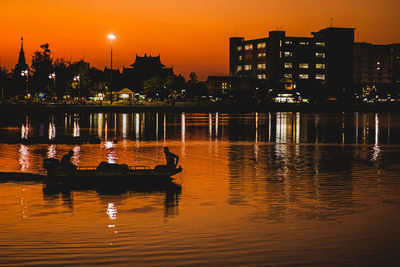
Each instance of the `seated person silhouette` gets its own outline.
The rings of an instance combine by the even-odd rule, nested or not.
[[[166,159],[167,164],[165,165],[169,168],[176,168],[179,160],[179,157],[173,153],[169,151],[169,149],[168,147],[164,147],[164,152]]]
[[[60,167],[62,170],[72,172],[76,170],[76,166],[71,162],[71,159],[74,154],[74,151],[72,150],[71,149],[68,153],[63,156],[60,163]]]
[[[158,165],[157,164],[156,169],[176,169],[179,159],[179,157],[173,153],[169,151],[169,149],[168,147],[164,147],[164,152],[166,160],[166,165]]]

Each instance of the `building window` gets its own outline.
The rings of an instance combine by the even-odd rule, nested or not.
[[[316,65],[316,69],[325,69],[325,64],[323,64],[317,63]]]
[[[258,53],[258,58],[265,57],[266,57],[266,53],[265,52],[263,53]]]
[[[293,52],[290,52],[286,51],[285,53],[284,51],[284,56],[287,57],[292,57],[293,56]]]
[[[325,53],[320,52],[316,52],[315,54],[317,58],[325,58]]]
[[[257,77],[259,79],[266,79],[266,74],[258,74]]]
[[[262,43],[258,43],[257,46],[258,49],[263,48],[267,47],[266,46],[266,43],[264,42]]]
[[[323,74],[316,74],[316,79],[319,80],[325,80],[325,75]]]
[[[292,45],[292,41],[285,41],[285,44],[288,45]]]
[[[299,74],[299,79],[308,79],[309,77],[309,75],[307,74]]]
[[[245,70],[248,71],[252,69],[252,65],[245,65]]]
[[[227,89],[228,85],[227,82],[222,82],[221,87],[223,89]]]
[[[257,67],[259,69],[266,69],[266,64],[258,64]]]
[[[292,74],[288,73],[285,73],[284,76],[286,78],[292,79]]]
[[[299,68],[302,69],[308,69],[309,68],[309,64],[307,63],[299,63]]]
[[[245,59],[247,60],[252,59],[252,55],[251,54],[247,54],[246,56],[245,54]]]
[[[325,47],[325,43],[323,42],[316,42],[316,46]]]
[[[239,55],[238,58],[239,61],[243,59],[243,56],[241,55]]]
[[[280,40],[280,47],[282,47],[282,40]]]
[[[242,66],[237,66],[237,71],[239,71],[237,72],[242,71]]]
[[[253,45],[251,44],[247,44],[249,45],[245,45],[245,50],[252,50],[253,49]]]
[[[298,43],[301,45],[308,45],[309,43],[305,41],[302,41]]]
[[[291,63],[284,63],[284,68],[292,68],[293,66],[293,64]]]
[[[238,46],[237,49],[237,51],[242,51],[243,47],[242,49],[242,46]]]

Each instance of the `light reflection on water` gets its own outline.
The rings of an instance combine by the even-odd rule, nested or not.
[[[187,113],[162,113],[90,114],[54,114],[47,119],[30,117],[0,128],[0,133],[7,133],[7,137],[24,135],[29,131],[28,139],[39,138],[41,125],[49,125],[47,141],[53,135],[61,136],[102,137],[101,144],[66,145],[56,144],[6,144],[4,135],[0,134],[0,156],[4,163],[0,171],[40,171],[43,158],[50,156],[59,158],[71,149],[75,152],[73,162],[81,166],[93,166],[103,161],[153,166],[164,162],[162,147],[167,145],[171,151],[179,155],[185,173],[176,176],[175,184],[159,188],[110,188],[60,187],[43,184],[6,182],[0,183],[0,217],[0,265],[21,264],[40,265],[46,263],[52,265],[69,264],[161,266],[246,265],[254,266],[277,265],[394,265],[398,262],[397,250],[400,239],[400,134],[399,115],[366,113],[308,114],[286,112],[242,114],[208,113]]]
[[[60,124],[59,115],[52,115],[48,124],[48,140],[53,140],[57,135],[61,137],[66,136],[81,137],[97,136],[106,140],[118,139],[122,140],[153,141],[159,140],[159,136],[163,136],[165,140],[175,140],[179,139],[184,142],[186,138],[201,140],[208,140],[204,137],[211,137],[215,140],[246,141],[256,141],[284,143],[324,143],[365,144],[377,143],[386,144],[399,144],[397,119],[398,115],[365,113],[319,114],[306,114],[287,112],[240,114],[222,114],[218,113],[198,114],[184,112],[179,114],[171,113],[137,113],[109,114],[97,113],[88,115],[80,114],[64,114],[65,122]],[[43,135],[42,130],[45,124],[32,118],[26,117],[21,124],[20,135],[22,139],[33,139]],[[13,138],[9,135],[3,135],[0,140],[6,142]],[[57,127],[64,130],[57,132]],[[391,130],[396,132],[391,134]],[[97,128],[97,132],[93,130]]]

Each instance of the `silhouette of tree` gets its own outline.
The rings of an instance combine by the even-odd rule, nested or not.
[[[198,77],[196,73],[195,72],[191,72],[189,76],[190,80],[189,79],[189,83],[194,84],[198,83],[199,79],[198,81]]]
[[[85,60],[81,60],[70,64],[69,68],[70,74],[71,75],[69,84],[71,90],[68,94],[75,96],[87,96],[89,92],[89,88],[90,80],[89,71],[90,65],[89,63],[84,61]]]
[[[189,76],[190,79],[189,79],[187,83],[186,94],[185,93],[186,98],[193,99],[199,98],[202,96],[207,95],[207,89],[204,83],[200,82],[199,82],[197,74],[195,72],[191,72]]]
[[[53,81],[49,80],[49,75],[54,72],[53,64],[53,60],[51,57],[51,52],[48,44],[47,43],[40,46],[40,50],[34,52],[32,59],[31,69],[33,73],[32,77],[30,81],[31,87],[34,93],[41,92],[39,91],[44,91],[49,95],[53,95],[55,92],[51,89]]]
[[[167,90],[163,90],[165,81],[162,78],[158,77],[153,77],[143,82],[143,92],[147,97],[155,99],[161,98],[159,99],[164,99],[168,94],[165,92],[163,92]]]
[[[54,62],[53,66],[54,72],[55,74],[56,72],[56,80],[57,82],[55,83],[56,87],[56,91],[55,92],[58,97],[61,97],[65,95],[65,92],[68,85],[68,80],[70,77],[69,71],[69,67],[70,63],[61,58],[57,58]]]
[[[0,100],[2,100],[8,98],[10,95],[10,93],[8,89],[10,88],[10,75],[7,70],[8,69],[2,68],[0,65]]]

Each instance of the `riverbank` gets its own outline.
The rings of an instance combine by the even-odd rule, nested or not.
[[[0,113],[2,117],[8,114],[22,113],[61,112],[148,112],[152,111],[159,112],[323,112],[400,112],[400,103],[395,102],[389,103],[367,103],[347,105],[335,104],[286,104],[282,103],[252,104],[231,104],[211,103],[189,102],[180,102],[171,104],[166,102],[158,102],[144,105],[134,104],[120,104],[116,103],[110,104],[95,104],[87,105],[83,104],[79,105],[75,104],[4,104],[0,105]]]

